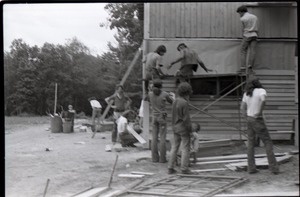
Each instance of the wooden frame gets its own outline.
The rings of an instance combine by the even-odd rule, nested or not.
[[[133,194],[140,195],[147,195],[180,197],[203,196],[212,196],[234,186],[242,183],[248,180],[243,177],[214,176],[190,175],[179,174],[159,180],[143,186],[139,186],[133,190],[126,191],[131,197]]]

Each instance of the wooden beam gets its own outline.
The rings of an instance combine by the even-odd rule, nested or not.
[[[131,126],[127,125],[127,130],[138,140],[141,144],[145,144],[146,142],[139,134],[135,132],[133,128]]]
[[[107,187],[100,187],[98,188],[94,188],[83,193],[79,194],[73,197],[97,197],[101,194],[105,193],[107,191],[111,189]]]
[[[118,177],[127,178],[142,178],[146,175],[136,174],[118,174]]]
[[[199,165],[204,165],[213,164],[228,163],[238,163],[243,162],[248,160],[246,159],[239,159],[235,160],[225,160],[213,161],[201,162],[197,162],[194,164]]]
[[[238,154],[236,155],[221,156],[205,157],[199,157],[198,156],[197,161],[201,162],[206,161],[214,161],[223,160],[240,159],[247,159],[247,154]],[[256,158],[266,157],[266,154],[256,154],[255,157]],[[274,153],[276,157],[277,156],[283,156],[287,154],[288,153]]]
[[[124,84],[133,68],[137,61],[137,60],[139,57],[142,51],[142,50],[143,49],[139,48],[134,57],[134,58],[129,66],[120,83],[120,85],[124,85]],[[101,117],[100,116],[100,120],[104,120],[113,102],[112,99],[108,104],[103,113]],[[93,133],[92,138],[94,138],[96,134],[97,130],[95,128],[95,131]],[[101,123],[100,125],[100,130],[101,128]]]
[[[155,173],[146,172],[132,171],[131,174],[135,174],[146,175],[154,175]]]
[[[226,167],[228,167],[230,169],[247,168],[248,164],[246,160],[245,162],[235,163],[231,163],[226,165]],[[264,167],[268,166],[268,162],[267,158],[259,158],[254,160],[256,161],[256,166],[259,167]],[[292,156],[290,155],[284,155],[286,156],[276,157],[276,159],[278,164],[280,164],[290,160]]]
[[[217,168],[215,169],[209,169],[195,170],[191,170],[191,171],[196,173],[205,172],[219,171],[223,171],[228,169],[226,168]]]

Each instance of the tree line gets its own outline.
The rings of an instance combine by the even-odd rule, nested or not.
[[[89,48],[83,43],[75,37],[68,40],[64,45],[58,44],[44,43],[42,47],[34,46],[30,46],[21,39],[15,39],[11,44],[10,51],[4,51],[4,87],[5,115],[18,115],[23,114],[44,115],[48,112],[53,113],[54,109],[55,95],[55,86],[56,82],[58,86],[57,97],[57,111],[66,110],[70,103],[78,113],[82,112],[88,115],[92,114],[88,97],[95,96],[105,108],[106,104],[104,98],[114,93],[116,84],[120,83],[123,76],[131,62],[143,39],[143,3],[109,3],[105,8],[110,14],[108,21],[110,29],[116,28],[118,33],[114,36],[118,44],[115,46],[108,42],[109,51],[97,56],[91,55]],[[134,68],[124,85],[124,87],[133,101],[133,108],[138,108],[141,100],[142,82],[142,65],[140,57]]]

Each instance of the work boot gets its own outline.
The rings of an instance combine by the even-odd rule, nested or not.
[[[181,173],[184,174],[192,174],[191,170],[187,169],[185,170],[181,170]]]
[[[253,170],[247,172],[250,174],[254,174],[259,172],[259,170],[257,169]]]
[[[168,174],[175,174],[177,171],[175,169],[171,168],[168,169]]]

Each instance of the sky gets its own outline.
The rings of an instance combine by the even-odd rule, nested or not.
[[[107,45],[109,41],[114,45],[117,45],[114,36],[117,30],[110,30],[110,28],[105,26],[100,27],[100,24],[108,24],[108,20],[109,16],[108,12],[104,9],[105,3],[58,3],[54,4],[50,3],[36,4],[3,4],[3,23],[4,51],[9,51],[12,40],[21,38],[25,43],[31,46],[37,45],[38,47],[42,47],[44,43],[59,44],[63,45],[67,43],[67,40],[76,37],[81,42],[88,47],[93,55],[100,55],[104,52],[108,51]]]

